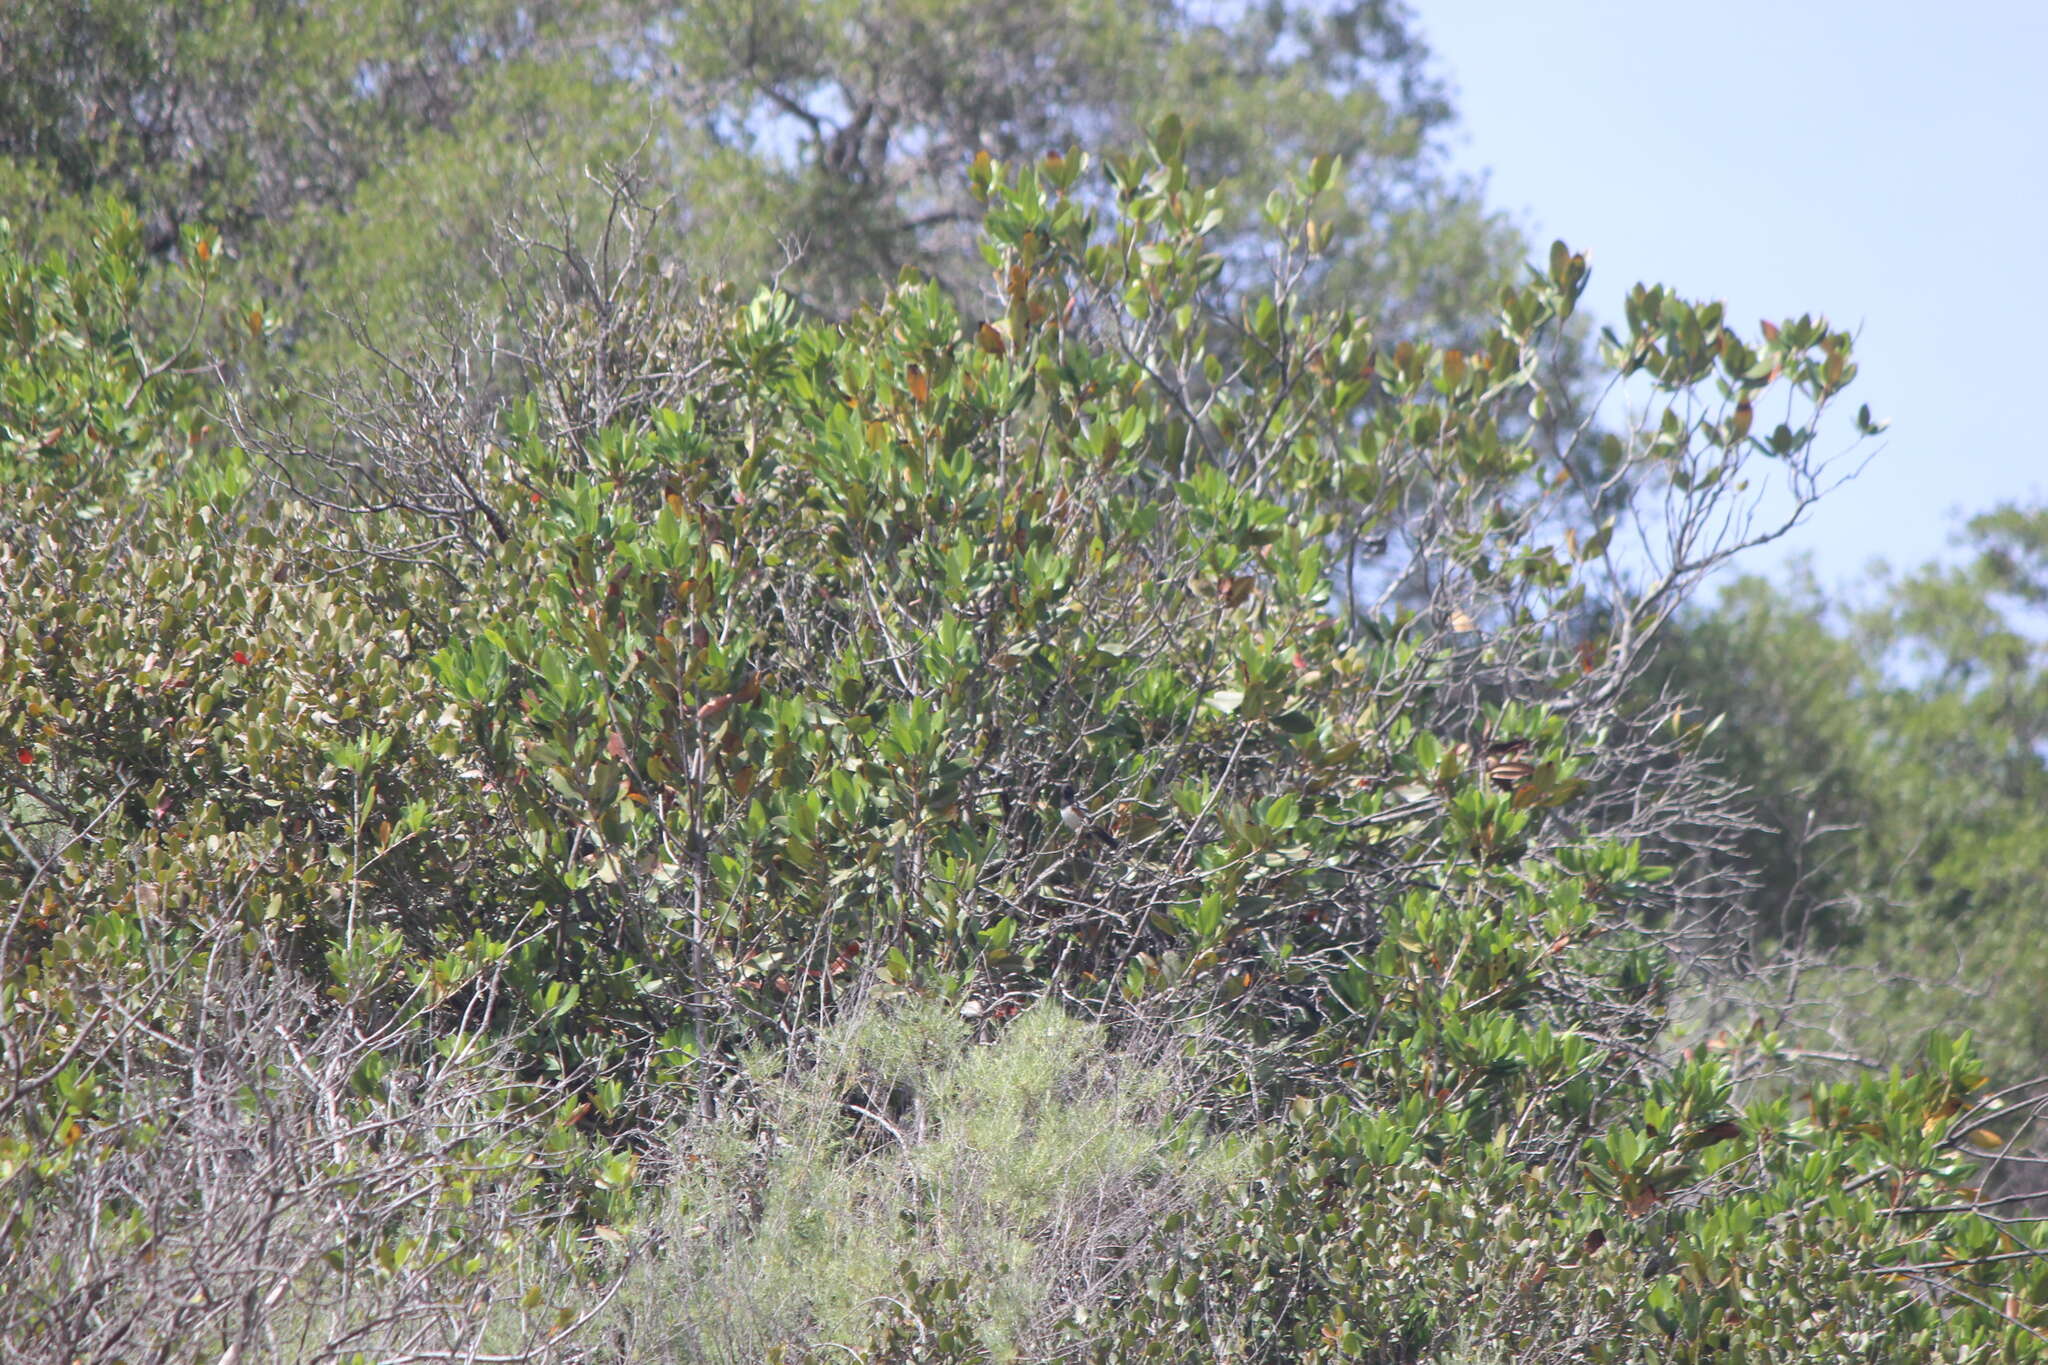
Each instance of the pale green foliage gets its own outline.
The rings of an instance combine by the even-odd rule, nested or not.
[[[683,1124],[661,1224],[668,1251],[637,1271],[624,1300],[640,1335],[635,1350],[659,1357],[671,1342],[679,1359],[750,1360],[777,1344],[810,1349],[864,1342],[880,1302],[899,1291],[901,1266],[923,1276],[963,1276],[982,1345],[998,1360],[1043,1347],[1093,1279],[1155,1234],[1164,1216],[1211,1196],[1230,1166],[1224,1146],[1190,1142],[1179,1126],[1194,1110],[1188,1063],[1107,1046],[1103,1028],[1072,1020],[1049,1002],[1028,1009],[990,1037],[981,1037],[943,1000],[872,1007],[823,1032],[812,1055],[787,1068],[778,1054],[754,1060],[758,1100],[728,1122]]]

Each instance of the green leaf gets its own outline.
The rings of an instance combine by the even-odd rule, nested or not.
[[[1245,695],[1242,691],[1225,689],[1211,692],[1204,700],[1207,705],[1224,714],[1235,714],[1244,703]]]

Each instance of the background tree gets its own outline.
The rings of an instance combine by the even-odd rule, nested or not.
[[[1315,154],[1342,158],[1343,192],[1323,195],[1297,294],[1447,342],[1482,337],[1495,293],[1519,273],[1523,243],[1441,155],[1450,108],[1403,7],[1381,2],[1260,7],[899,5],[510,6],[479,0],[431,8],[351,0],[311,5],[16,7],[0,36],[19,77],[0,119],[0,209],[22,230],[77,235],[92,193],[114,191],[138,210],[152,246],[172,250],[183,222],[222,232],[224,315],[208,319],[205,350],[228,360],[243,444],[268,454],[302,492],[350,507],[404,499],[482,522],[472,491],[509,397],[549,386],[534,361],[564,343],[593,348],[609,391],[564,396],[551,413],[563,438],[665,391],[663,342],[636,354],[641,314],[692,307],[688,279],[780,280],[810,304],[839,313],[912,267],[943,282],[966,313],[1000,312],[1001,289],[975,245],[981,209],[964,172],[978,152],[1024,159],[1076,146],[1129,146],[1166,110],[1201,110],[1183,149],[1193,171],[1218,189],[1216,237],[1226,279],[1257,286],[1267,191]],[[1584,352],[1572,339],[1547,360],[1563,369],[1540,425],[1555,448],[1570,449]],[[423,383],[438,393],[436,430],[424,434],[382,400]],[[160,320],[147,292],[138,317],[147,332],[189,320],[169,299]],[[1371,569],[1373,542],[1348,532],[1338,553]],[[1218,354],[1235,329],[1219,294]],[[1580,443],[1575,458],[1599,469],[1600,446]],[[1587,535],[1612,507],[1582,511]]]
[[[1832,599],[1807,577],[1780,588],[1752,578],[1734,585],[1675,638],[1662,664],[1668,677],[1684,680],[1701,714],[1727,717],[1708,743],[1752,794],[1757,826],[1742,842],[1743,857],[1755,871],[1762,932],[1789,949],[1844,945],[1853,970],[1838,980],[1841,1041],[1883,1057],[1909,1047],[1928,1026],[1971,1027],[2006,1074],[2030,1074],[2048,1054],[2038,986],[2046,970],[2038,895],[2048,837],[2043,814],[2048,785],[2041,745],[2048,721],[2040,607],[2048,590],[2048,512],[2008,505],[1971,519],[1960,539],[1967,556],[1954,566],[1929,565],[1904,576],[1881,574],[1866,600]]]
[[[1,20],[0,154],[15,165],[4,194],[18,223],[46,218],[70,197],[113,190],[138,209],[153,249],[175,248],[180,223],[206,223],[246,262],[237,289],[267,300],[273,323],[297,338],[327,330],[329,312],[368,322],[387,344],[424,293],[448,303],[490,292],[492,272],[476,270],[500,225],[606,212],[607,197],[587,194],[586,169],[627,163],[664,209],[647,247],[732,279],[758,279],[796,259],[786,280],[829,309],[840,309],[912,264],[971,298],[985,270],[973,248],[979,213],[962,171],[979,150],[1014,159],[1085,144],[1123,146],[1170,108],[1206,111],[1188,155],[1207,183],[1227,184],[1225,234],[1251,250],[1264,193],[1310,154],[1338,154],[1354,169],[1345,203],[1326,206],[1328,296],[1447,335],[1467,326],[1520,256],[1518,241],[1441,162],[1437,138],[1451,112],[1403,8],[1389,3],[1261,7],[933,4],[884,5],[518,6],[475,0],[424,8],[364,0],[312,4],[235,2],[200,7],[23,5]]]

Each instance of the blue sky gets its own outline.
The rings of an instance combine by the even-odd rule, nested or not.
[[[2048,442],[2041,433],[2048,347],[2048,5],[1722,0],[1712,5],[1576,0],[1511,3],[1415,0],[1417,23],[1454,88],[1463,126],[1452,135],[1457,165],[1488,176],[1490,201],[1516,218],[1541,248],[1556,236],[1589,253],[1594,272],[1586,303],[1602,321],[1619,319],[1621,296],[1639,280],[1726,302],[1737,325],[1811,311],[1856,331],[1860,378],[1850,397],[1892,424],[1866,471],[1815,509],[1810,522],[1746,563],[1763,571],[1807,551],[1824,583],[1846,587],[1878,556],[1903,567],[1943,553],[1961,516],[2009,498],[2048,497]]]

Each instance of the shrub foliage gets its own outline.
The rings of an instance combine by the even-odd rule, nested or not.
[[[1854,375],[1849,337],[1803,317],[1738,336],[1718,307],[1639,288],[1602,352],[1646,413],[1626,432],[1558,431],[1558,365],[1587,265],[1560,243],[1459,350],[1310,304],[1338,167],[1321,159],[1268,199],[1260,286],[1170,119],[1137,155],[972,166],[993,287],[978,313],[912,276],[844,320],[716,289],[654,348],[565,346],[553,391],[658,369],[660,401],[589,410],[520,391],[447,424],[448,352],[389,356],[385,422],[332,421],[320,455],[265,434],[129,328],[145,288],[217,310],[210,239],[151,272],[118,209],[90,254],[0,263],[12,352],[0,372],[4,797],[0,1321],[35,1359],[277,1358],[1450,1359],[2004,1358],[2037,1355],[2048,1279],[2032,1231],[1981,1199],[1982,1159],[2029,1122],[1957,1042],[1936,1039],[1913,1071],[1793,1088],[1762,1025],[1674,1047],[1671,1000],[1726,942],[1725,807],[1682,712],[1636,687],[1655,633],[1698,578],[1758,534],[1751,479],[1814,487],[1816,422]],[[719,1332],[691,1307],[713,1291],[742,1300]]]

